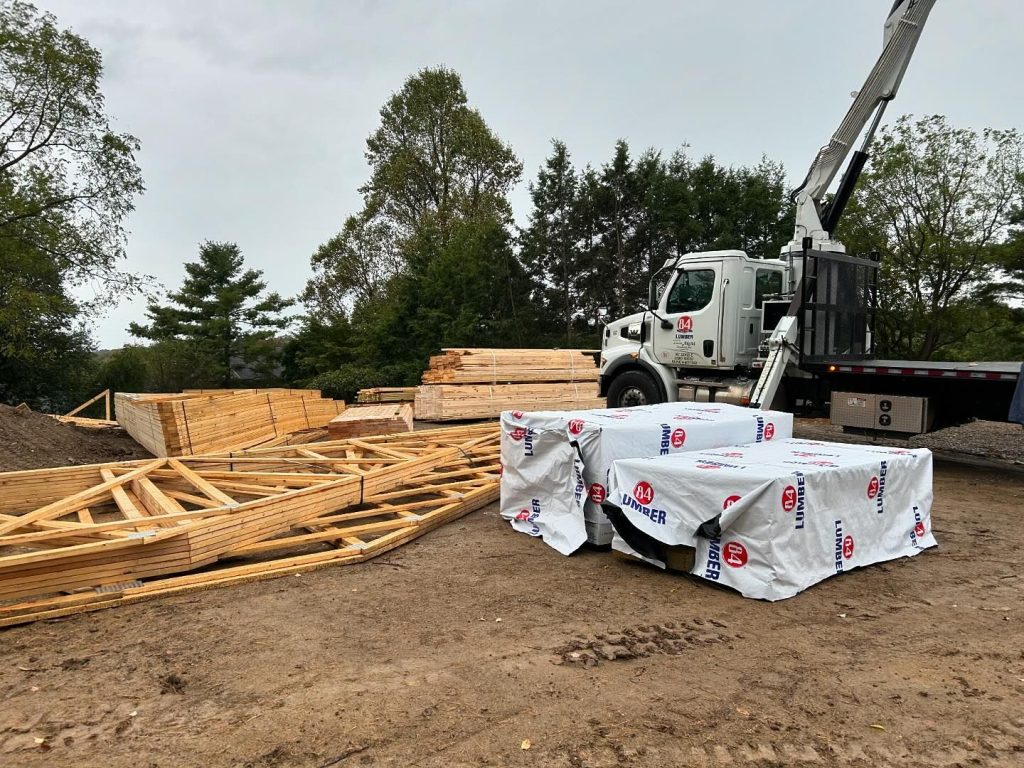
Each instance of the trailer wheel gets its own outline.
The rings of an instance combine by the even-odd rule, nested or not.
[[[654,380],[643,371],[631,370],[623,373],[614,378],[608,389],[607,404],[609,408],[622,408],[643,405],[655,404],[661,402],[659,390]]]

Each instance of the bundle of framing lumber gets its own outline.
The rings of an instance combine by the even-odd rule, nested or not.
[[[604,400],[598,397],[598,370],[594,355],[582,350],[513,349],[460,349],[443,349],[443,354],[431,357],[429,369],[422,376],[423,385],[418,387],[415,402],[416,419],[431,421],[465,420],[497,417],[504,410],[521,410],[525,411],[579,409],[604,407]]]
[[[365,561],[498,498],[498,431],[491,424],[382,437],[258,448],[225,455],[120,463],[0,474],[0,627],[93,610],[154,597]]]
[[[494,418],[506,410],[530,411],[604,408],[606,400],[598,396],[595,383],[529,384],[520,384],[489,386],[483,385],[424,385],[419,387],[415,404],[415,414],[417,419],[429,421],[441,421]]]
[[[357,392],[356,402],[360,404],[374,404],[394,402],[411,402],[415,399],[416,387],[375,387],[362,389]]]
[[[343,439],[353,437],[409,432],[413,430],[413,406],[410,402],[396,404],[370,405],[359,405],[347,409],[329,422],[327,426],[328,433],[331,439]]]
[[[450,348],[443,350],[441,355],[431,356],[428,368],[422,376],[422,384],[498,384],[540,382],[568,382],[597,381],[598,369],[594,356],[583,350]]]
[[[319,390],[251,389],[247,390],[188,390],[179,394],[146,394],[116,393],[115,400],[117,420],[135,440],[158,457],[195,455],[243,448],[260,444],[293,432],[324,426],[345,408],[344,402],[323,398]]]

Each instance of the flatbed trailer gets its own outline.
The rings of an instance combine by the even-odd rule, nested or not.
[[[847,391],[905,396],[927,397],[932,403],[938,426],[953,424],[973,418],[1006,421],[1011,400],[1021,372],[1022,362],[949,362],[867,359],[854,362],[838,360],[806,366],[830,392]]]

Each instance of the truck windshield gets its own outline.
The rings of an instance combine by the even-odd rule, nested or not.
[[[666,312],[670,314],[693,312],[700,310],[709,304],[713,296],[715,280],[715,271],[708,269],[680,271],[670,293],[666,305]]]

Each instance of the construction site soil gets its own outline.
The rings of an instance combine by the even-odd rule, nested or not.
[[[1024,763],[1024,479],[1017,473],[939,463],[936,467],[933,524],[939,547],[919,556],[848,572],[778,604],[753,601],[698,580],[620,561],[606,552],[586,551],[564,558],[540,541],[512,532],[492,505],[370,563],[181,596],[0,631],[0,764],[7,766],[251,766],[557,766],[567,768],[618,766],[1018,766]]]
[[[147,458],[151,455],[122,430],[84,428],[62,423],[47,415],[31,411],[26,407],[13,407],[0,404],[0,471],[8,471]]]

